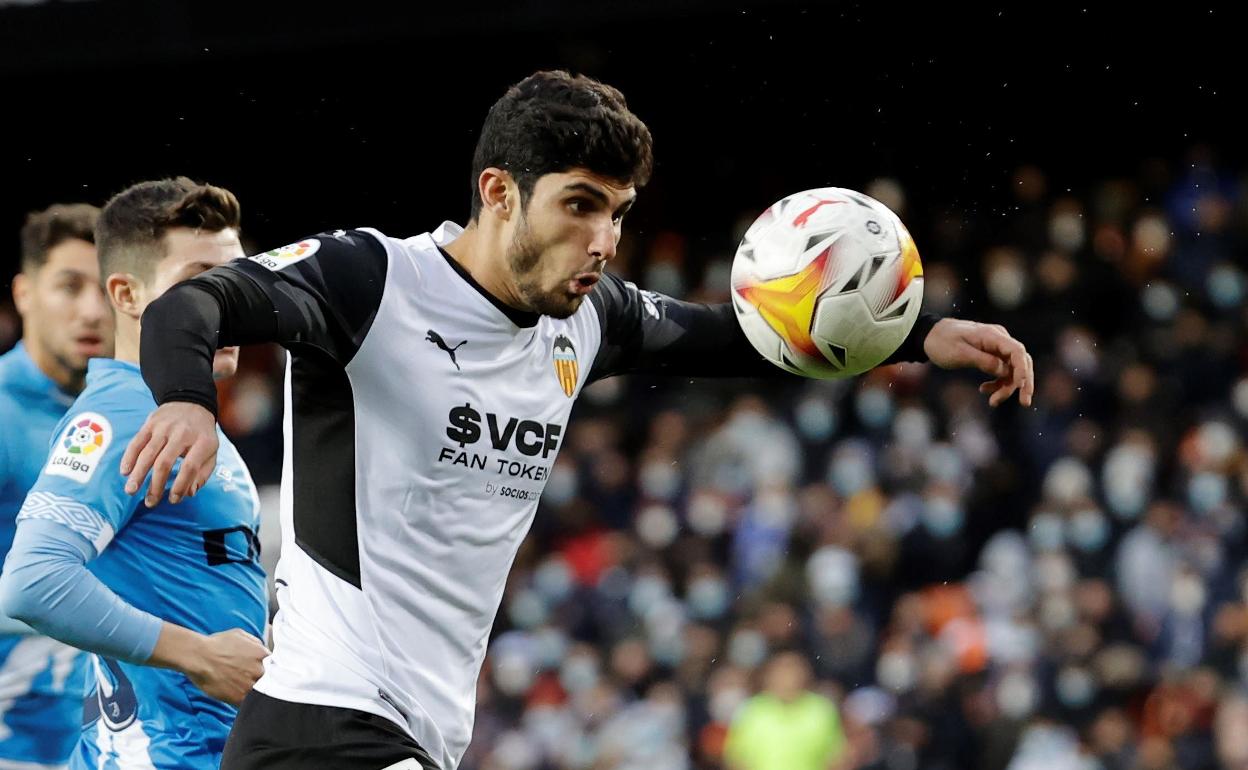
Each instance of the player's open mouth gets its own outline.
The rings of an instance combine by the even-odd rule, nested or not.
[[[570,282],[572,288],[572,292],[578,294],[588,294],[600,279],[600,274],[596,273],[582,273],[573,278]]]

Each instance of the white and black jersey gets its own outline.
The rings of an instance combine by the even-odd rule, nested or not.
[[[400,241],[372,230],[336,231],[209,271],[171,290],[146,311],[142,335],[143,374],[159,402],[189,400],[216,409],[211,376],[212,351],[219,346],[276,340],[287,348],[284,472],[281,489],[283,548],[276,575],[280,610],[274,623],[274,650],[256,690],[281,700],[353,709],[387,717],[405,728],[445,770],[455,769],[471,738],[477,677],[507,576],[563,440],[574,401],[587,383],[612,374],[638,370],[717,376],[782,374],[752,350],[727,304],[711,306],[675,301],[606,275],[573,316],[559,319],[517,311],[492,298],[441,248],[461,234],[458,225],[445,223],[435,231]],[[901,355],[919,358],[929,317]]]

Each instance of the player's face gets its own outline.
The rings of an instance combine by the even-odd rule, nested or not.
[[[49,251],[45,264],[30,273],[24,273],[14,287],[15,298],[24,322],[27,347],[41,367],[55,369],[47,373],[60,383],[80,380],[90,357],[112,356],[113,322],[107,300],[101,288],[95,246],[77,238],[63,241]]]
[[[174,285],[212,268],[245,256],[236,230],[228,229],[213,233],[183,228],[173,228],[165,234],[166,256],[157,266],[154,272],[149,301],[158,297]],[[237,369],[239,350],[236,346],[217,350],[213,363],[213,374],[215,379],[223,379],[232,376]]]
[[[635,187],[580,169],[547,174],[537,180],[530,198],[515,226],[506,260],[521,297],[533,311],[559,319],[572,315],[600,278],[607,262],[615,256],[623,219],[636,197]]]

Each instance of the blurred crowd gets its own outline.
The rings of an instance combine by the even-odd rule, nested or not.
[[[1131,176],[1067,190],[1035,168],[1019,168],[993,202],[908,201],[901,182],[881,178],[865,189],[905,218],[925,259],[925,306],[943,314],[1003,324],[1029,347],[1037,366],[1036,404],[988,409],[975,378],[914,364],[884,368],[850,381],[696,381],[632,377],[602,381],[585,390],[508,585],[479,685],[476,730],[462,770],[849,770],[1248,770],[1248,532],[1242,514],[1248,494],[1248,312],[1248,184],[1199,148],[1179,163],[1153,162]],[[701,301],[725,301],[734,240],[753,217],[744,213],[737,231],[718,242],[667,231],[627,239],[617,268],[646,288]],[[259,348],[247,351],[242,374],[226,386],[222,420],[263,484],[280,476],[280,354]],[[0,350],[15,338],[17,324],[0,308]]]

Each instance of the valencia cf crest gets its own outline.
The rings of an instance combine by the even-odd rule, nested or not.
[[[552,355],[554,368],[562,389],[568,397],[572,397],[575,391],[578,380],[578,363],[576,351],[570,339],[564,335],[560,335],[555,338],[552,348]]]

